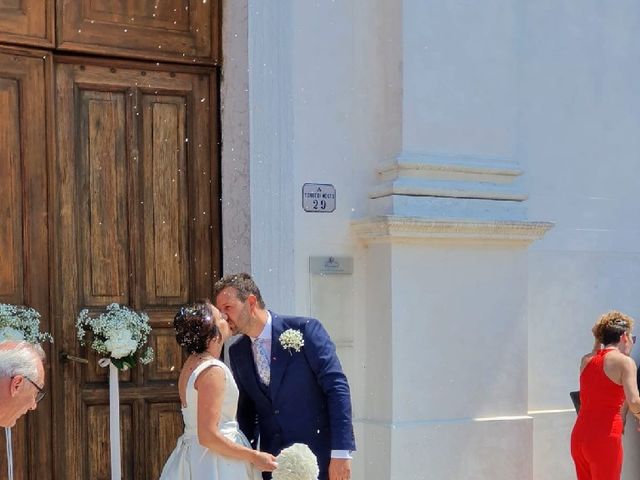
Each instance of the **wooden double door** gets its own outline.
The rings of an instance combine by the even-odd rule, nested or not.
[[[156,479],[182,428],[176,381],[184,358],[175,341],[171,321],[180,304],[208,295],[221,267],[220,228],[218,54],[219,7],[216,1],[84,0],[0,0],[0,303],[28,304],[42,312],[42,328],[53,333],[56,342],[47,348],[47,395],[35,412],[28,413],[13,429],[15,479],[110,479],[108,377],[94,353],[79,346],[74,321],[82,308],[97,312],[113,301],[150,314],[155,362],[120,374],[123,478],[129,479]],[[0,479],[7,477],[4,438],[0,431]]]

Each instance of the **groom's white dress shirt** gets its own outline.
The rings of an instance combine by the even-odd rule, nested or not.
[[[257,339],[261,340],[265,351],[267,364],[270,366],[271,354],[272,328],[272,318],[270,313],[267,309],[267,321],[262,331],[258,337],[250,337],[253,345]],[[352,457],[351,452],[347,450],[331,450],[331,458],[351,459]],[[258,365],[260,360],[256,357],[257,353],[255,348],[252,348],[252,351],[255,365]]]

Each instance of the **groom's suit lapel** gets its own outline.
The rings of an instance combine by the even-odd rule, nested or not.
[[[284,350],[279,340],[280,336],[286,328],[282,319],[276,314],[270,311],[272,318],[272,332],[271,355],[270,378],[269,392],[272,399],[274,399],[280,386],[287,366],[291,360],[292,356],[290,353]]]
[[[268,397],[258,384],[258,378],[256,372],[251,345],[250,337],[244,336],[239,340],[240,344],[239,354],[236,360],[237,369],[240,376],[245,382],[245,388],[252,396],[257,401],[262,400],[266,402],[271,402]]]

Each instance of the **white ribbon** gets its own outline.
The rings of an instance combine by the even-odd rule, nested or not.
[[[104,368],[109,367],[109,399],[110,421],[110,448],[111,470],[111,480],[121,480],[122,476],[121,469],[120,446],[121,446],[120,431],[120,420],[119,409],[120,405],[119,396],[119,387],[118,370],[108,358],[104,358],[99,360],[98,364]]]
[[[12,433],[10,427],[5,427],[6,448],[7,452],[7,460],[8,476],[8,480],[13,480],[13,468],[12,445]]]

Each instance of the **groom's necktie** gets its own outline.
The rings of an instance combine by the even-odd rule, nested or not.
[[[265,340],[261,338],[257,338],[252,341],[252,347],[255,361],[256,369],[260,379],[264,385],[269,385],[270,379],[270,367],[264,342]]]

